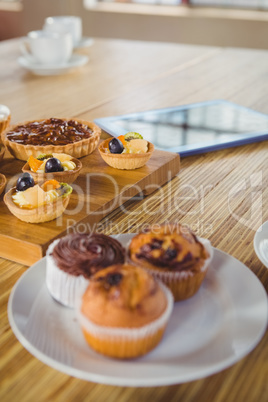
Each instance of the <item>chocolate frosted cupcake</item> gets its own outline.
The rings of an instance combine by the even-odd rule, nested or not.
[[[175,301],[183,300],[192,296],[196,293],[205,277],[210,262],[212,258],[212,248],[208,240],[198,239],[196,235],[189,229],[180,225],[170,224],[160,226],[155,224],[148,230],[133,237],[130,243],[128,252],[130,261],[148,270],[152,275],[161,280],[170,288],[174,296]]]
[[[86,288],[89,282],[90,277],[96,272],[113,264],[123,263],[125,259],[125,250],[117,240],[106,235],[93,233],[94,234],[76,234],[68,235],[59,240],[55,240],[49,247],[47,251],[46,283],[49,291],[54,299],[69,307],[74,307],[77,299]]]
[[[161,282],[156,280],[147,272],[141,268],[128,264],[117,264],[96,273],[92,278],[82,298],[78,311],[78,316],[86,341],[94,350],[107,356],[124,359],[137,357],[143,355],[151,350],[160,342],[173,308],[173,298],[171,293]]]

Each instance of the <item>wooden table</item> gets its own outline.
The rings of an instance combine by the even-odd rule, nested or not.
[[[19,54],[17,39],[0,43],[0,102],[10,107],[13,123],[48,116],[71,116],[90,120],[105,116],[223,98],[268,114],[267,92],[268,51],[231,49],[122,41],[96,40],[94,46],[80,51],[90,56],[90,63],[67,75],[46,77],[35,76],[19,67],[16,60]],[[228,253],[247,265],[268,290],[268,271],[258,259],[253,248],[254,233],[262,223],[268,220],[267,141],[182,159],[180,173],[169,183],[143,200],[129,200],[125,206],[131,214],[126,215],[119,208],[102,220],[103,230],[106,234],[138,230],[145,223],[161,223],[167,221],[180,221],[196,229],[198,234],[209,238],[213,246]],[[27,267],[1,258],[0,265],[1,295],[0,314],[1,321],[0,400],[5,401],[121,401],[195,401],[262,402],[266,400],[268,392],[268,338],[267,333],[252,352],[233,366],[209,377],[188,383],[178,385],[142,388],[108,386],[83,381],[61,373],[45,365],[28,353],[13,335],[7,319],[7,303],[11,289]],[[232,189],[244,183],[243,189],[230,196]],[[128,220],[135,216],[135,226],[129,229]],[[254,182],[254,178],[259,177],[258,183]]]

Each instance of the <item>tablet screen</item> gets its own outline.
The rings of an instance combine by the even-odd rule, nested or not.
[[[96,121],[104,130],[111,134],[116,136],[131,131],[138,132],[147,140],[153,143],[157,149],[177,152],[186,155],[219,149],[225,147],[238,145],[268,139],[268,116],[259,113],[249,109],[224,101],[216,101],[190,105],[156,110],[97,120]]]

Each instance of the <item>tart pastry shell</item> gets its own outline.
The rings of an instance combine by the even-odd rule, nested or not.
[[[95,123],[83,120],[77,119],[73,119],[77,122],[87,126],[93,131],[90,137],[71,143],[64,145],[32,145],[28,144],[26,145],[11,141],[7,137],[8,132],[13,130],[19,125],[25,125],[29,123],[37,122],[41,122],[46,119],[40,119],[38,120],[28,121],[18,124],[11,126],[2,133],[1,137],[4,144],[11,154],[16,158],[22,160],[27,161],[31,155],[35,157],[41,154],[64,153],[68,154],[76,158],[80,158],[90,154],[97,148],[99,141],[101,133],[101,129]],[[70,118],[59,118],[65,120],[70,120]]]
[[[6,179],[5,175],[0,173],[0,195],[1,195],[5,188],[7,180]]]
[[[12,197],[16,190],[13,188],[6,193],[4,197],[4,201],[11,213],[15,216],[22,221],[30,223],[40,223],[50,221],[55,219],[62,215],[64,211],[68,205],[70,198],[70,194],[64,197],[59,197],[59,199],[51,203],[45,204],[36,208],[31,209],[21,208],[14,203]]]
[[[1,142],[0,145],[0,162],[3,160],[5,152],[5,147],[1,145]]]
[[[76,168],[72,170],[65,171],[59,172],[55,172],[47,173],[43,172],[41,173],[37,172],[33,172],[30,168],[28,162],[23,166],[22,171],[25,173],[30,173],[33,178],[35,182],[36,183],[40,183],[49,180],[53,179],[62,182],[70,184],[74,182],[78,176],[82,168],[82,164],[81,161],[75,158],[72,158],[71,161],[72,161],[76,164]]]
[[[148,141],[148,151],[145,153],[135,153],[137,154],[132,153],[118,154],[108,153],[108,145],[112,138],[108,138],[108,139],[104,141],[99,145],[98,149],[101,156],[104,161],[110,166],[117,169],[127,170],[131,170],[139,168],[143,166],[148,162],[151,157],[154,150],[154,145]]]

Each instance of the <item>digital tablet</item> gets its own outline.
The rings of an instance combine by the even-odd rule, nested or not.
[[[254,142],[263,141],[268,139],[268,116],[255,111],[224,100],[211,101],[182,106],[178,106],[123,115],[96,119],[95,122],[106,132],[114,136],[118,136],[130,132],[137,132],[141,134],[143,138],[153,143],[156,149],[180,153],[181,157],[240,145]]]

